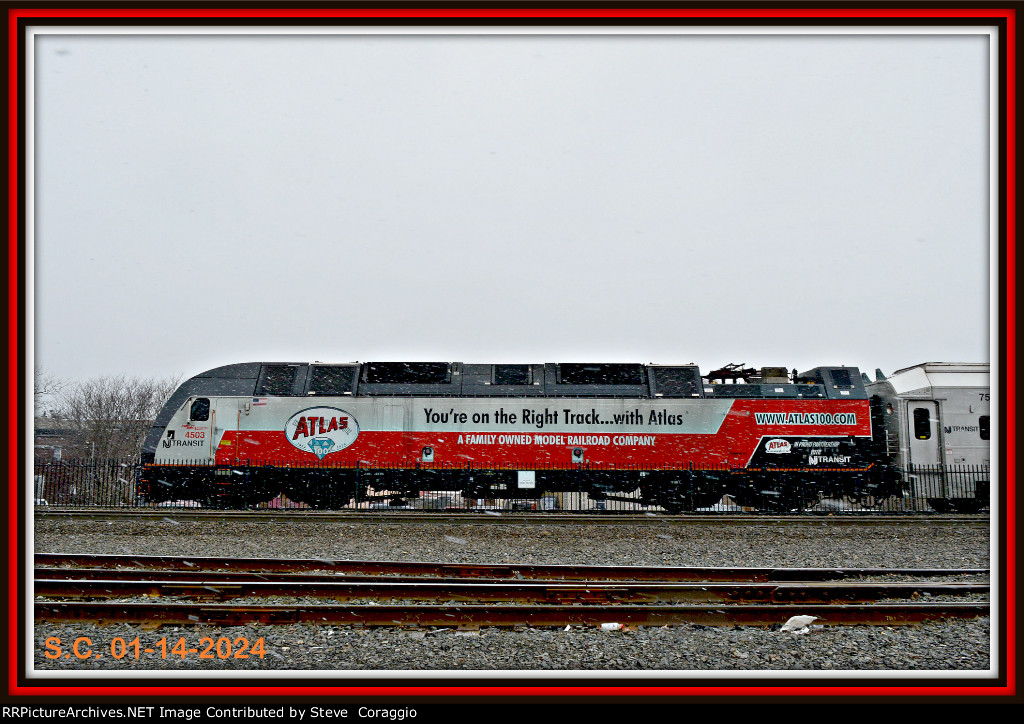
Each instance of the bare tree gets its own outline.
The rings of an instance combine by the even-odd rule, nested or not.
[[[33,378],[34,386],[34,398],[35,408],[38,415],[40,409],[46,405],[53,402],[53,398],[61,392],[68,385],[67,381],[52,374],[46,371],[37,364],[34,368],[34,374]]]
[[[140,453],[142,442],[158,411],[178,386],[180,378],[148,379],[121,375],[100,377],[66,386],[57,396],[58,402],[57,413],[77,432],[76,439],[68,442],[73,456],[106,459],[134,457]]]

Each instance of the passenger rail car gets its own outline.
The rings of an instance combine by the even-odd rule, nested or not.
[[[903,484],[880,454],[866,379],[855,366],[818,367],[802,374],[782,368],[747,369],[734,365],[702,375],[696,365],[584,364],[370,363],[359,364],[249,363],[224,366],[199,374],[182,384],[161,411],[144,443],[139,495],[144,502],[191,499],[222,507],[253,506],[282,494],[313,507],[333,507],[378,496],[413,497],[427,490],[460,491],[468,498],[506,499],[539,498],[546,492],[584,491],[593,499],[626,498],[675,512],[709,506],[728,493],[741,505],[782,511],[813,503],[819,496],[885,496],[897,493]]]
[[[907,483],[910,495],[927,500],[932,509],[942,512],[977,512],[989,501],[990,436],[991,432],[989,364],[985,363],[942,363],[930,362],[898,370],[887,378],[879,373],[875,382],[865,385],[876,412],[875,435],[879,442],[880,460],[907,471]],[[974,472],[952,478],[944,472],[950,465],[973,468]]]

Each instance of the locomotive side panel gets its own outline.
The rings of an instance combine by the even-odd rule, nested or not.
[[[168,424],[156,456],[156,463],[210,458],[219,464],[304,464],[327,459],[336,464],[394,464],[412,468],[424,462],[423,451],[429,447],[433,464],[524,469],[568,467],[582,463],[600,466],[632,465],[664,469],[714,465],[740,468],[779,461],[812,467],[833,444],[803,445],[814,438],[867,439],[872,435],[867,401],[706,399],[702,400],[549,400],[538,402],[509,398],[478,400],[435,398],[283,398],[190,398]],[[840,467],[852,460],[821,459]],[[769,448],[767,440],[782,441]]]
[[[320,498],[364,494],[353,471],[362,470],[362,483],[413,494],[423,489],[461,490],[479,497],[508,497],[527,489],[534,496],[550,491],[586,490],[594,495],[641,490],[643,499],[671,507],[683,487],[697,491],[691,500],[711,504],[727,492],[761,502],[767,478],[801,469],[807,482],[832,473],[864,470],[870,464],[862,455],[872,431],[866,400],[638,399],[516,399],[264,397],[248,398],[194,398],[188,399],[168,425],[155,458],[156,464],[187,466],[191,461],[212,463],[205,471],[206,487],[213,490],[238,481],[232,476],[245,474],[246,502],[270,499],[281,489],[296,499],[308,501],[319,494],[301,479],[303,469],[329,467],[331,479],[321,478],[321,485],[346,488],[343,494],[321,492]],[[204,473],[193,469],[186,482],[193,495]],[[736,474],[751,469],[751,478]]]

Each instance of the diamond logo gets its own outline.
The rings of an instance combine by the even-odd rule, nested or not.
[[[326,438],[314,438],[308,441],[308,446],[312,451],[315,454],[322,460],[326,454],[328,454],[335,445],[333,440]]]

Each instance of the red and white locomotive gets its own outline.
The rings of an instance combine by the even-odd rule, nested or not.
[[[889,466],[873,429],[873,408],[860,371],[852,366],[818,367],[803,373],[780,368],[747,369],[731,366],[702,376],[698,367],[610,363],[488,364],[383,362],[358,364],[252,363],[227,365],[199,374],[182,384],[164,407],[144,443],[139,495],[150,502],[192,498],[214,506],[238,507],[256,505],[282,494],[313,507],[340,507],[384,491],[393,498],[429,491],[460,491],[468,498],[504,499],[537,498],[548,492],[581,491],[596,499],[623,497],[675,512],[709,506],[727,493],[741,505],[781,511],[808,504],[822,496],[886,496],[898,492],[902,484]]]

